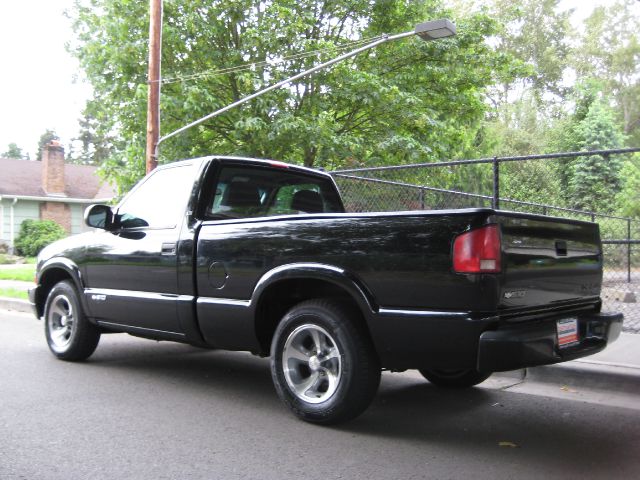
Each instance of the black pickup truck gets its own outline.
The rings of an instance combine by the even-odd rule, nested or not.
[[[271,372],[278,395],[294,413],[306,421],[328,424],[352,419],[366,409],[376,392],[382,370],[418,369],[433,384],[450,387],[468,387],[484,381],[491,373],[565,361],[598,352],[619,336],[623,315],[601,312],[602,252],[598,224],[572,220],[486,209],[347,214],[332,178],[324,173],[278,162],[226,157],[206,157],[162,166],[143,179],[116,207],[97,205],[87,208],[85,222],[97,230],[62,240],[44,249],[38,258],[36,286],[29,294],[37,318],[43,318],[48,346],[56,357],[65,360],[84,360],[94,352],[102,333],[123,332],[150,339],[176,341],[208,348],[247,351],[270,358]]]

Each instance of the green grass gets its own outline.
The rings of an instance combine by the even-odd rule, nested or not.
[[[35,265],[25,265],[18,267],[12,268],[0,269],[0,280],[13,280],[22,281],[33,282],[35,274]]]
[[[22,257],[17,257],[11,256],[4,254],[0,254],[0,265],[4,265],[15,264],[16,259],[20,259]],[[36,262],[36,258],[34,257],[25,257],[27,258],[23,258],[24,263],[29,264],[35,264]]]
[[[28,298],[28,294],[26,291],[13,288],[0,288],[0,297],[4,297],[13,298],[23,299],[27,300]]]

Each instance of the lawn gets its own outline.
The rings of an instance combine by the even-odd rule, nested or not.
[[[4,268],[0,269],[0,280],[15,280],[22,281],[33,282],[35,274],[35,265],[31,264],[32,265],[25,265],[17,267],[8,268]]]
[[[36,262],[36,258],[34,257],[24,257],[24,258],[12,256],[5,254],[0,253],[0,265],[10,264],[14,264],[17,260],[21,260],[28,264],[35,264]]]
[[[0,288],[0,297],[24,299],[28,299],[28,293],[23,290],[12,288]]]

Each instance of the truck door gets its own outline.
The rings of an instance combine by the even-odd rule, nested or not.
[[[143,180],[118,206],[116,214],[116,229],[111,231],[101,231],[99,241],[93,242],[95,252],[89,252],[85,272],[86,296],[91,315],[101,323],[111,327],[122,326],[124,330],[149,334],[153,330],[160,336],[182,336],[177,313],[178,292],[177,277],[177,246],[180,230],[194,180],[194,165],[182,163],[175,166],[162,167]]]

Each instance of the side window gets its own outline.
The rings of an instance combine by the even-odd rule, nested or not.
[[[171,228],[175,227],[186,206],[189,193],[193,186],[193,174],[189,164],[158,170],[145,179],[123,200],[118,209],[118,213],[120,224],[123,228],[136,228],[140,227],[161,228]]]
[[[267,194],[264,187],[261,187],[256,178],[250,174],[252,172],[241,169],[223,169],[219,179],[210,212],[211,214],[231,218],[243,218],[259,216],[264,214],[263,204]]]
[[[330,179],[286,169],[255,166],[225,166],[220,172],[215,191],[207,209],[207,216],[211,218],[246,218],[262,216],[319,213],[343,212],[342,205]]]
[[[324,204],[319,186],[314,184],[295,184],[291,185],[286,185],[279,188],[276,194],[274,203],[269,209],[269,215],[299,214],[302,213],[320,213],[325,211]]]

